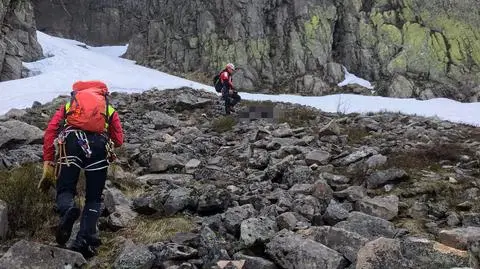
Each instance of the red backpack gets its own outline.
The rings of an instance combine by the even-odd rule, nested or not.
[[[106,84],[100,81],[79,81],[74,83],[72,87],[73,91],[71,93],[71,101],[65,105],[66,117],[66,123],[71,126],[86,131],[101,133],[105,131],[105,125],[108,120],[108,89]]]

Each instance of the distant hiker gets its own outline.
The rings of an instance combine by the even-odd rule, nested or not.
[[[63,246],[69,240],[73,225],[80,215],[80,209],[74,203],[74,198],[76,194],[76,187],[81,169],[85,170],[86,183],[85,202],[80,223],[80,229],[70,249],[79,252],[86,257],[91,257],[95,255],[95,249],[101,244],[97,231],[97,223],[101,213],[101,197],[105,185],[109,163],[114,160],[113,147],[120,147],[123,143],[123,131],[119,117],[115,110],[108,102],[108,89],[106,84],[100,81],[78,81],[72,85],[71,100],[59,108],[51,119],[45,132],[43,149],[44,169],[44,175],[39,185],[40,189],[49,184],[44,181],[51,180],[52,176],[57,177],[56,184],[56,203],[60,216],[60,221],[56,233],[56,240],[58,244]],[[56,165],[54,169],[55,149],[57,149],[57,159]]]
[[[231,63],[228,63],[225,68],[219,74],[214,77],[214,84],[216,91],[222,94],[222,98],[225,102],[225,110],[226,114],[231,114],[229,113],[234,112],[234,108],[233,108],[236,104],[240,102],[241,98],[235,90],[232,80],[232,75],[235,70],[235,66]]]

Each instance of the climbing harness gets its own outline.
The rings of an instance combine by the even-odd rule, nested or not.
[[[77,142],[85,153],[86,158],[90,158],[92,153],[86,134],[82,131],[77,131],[79,130],[75,131],[75,134],[77,138]]]

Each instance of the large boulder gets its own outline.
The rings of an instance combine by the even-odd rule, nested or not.
[[[111,228],[115,230],[123,228],[130,227],[133,223],[133,221],[138,214],[132,209],[132,201],[128,198],[119,190],[107,184],[107,185],[104,191],[105,201],[105,206],[108,213],[108,223]]]
[[[284,268],[311,269],[344,269],[348,264],[348,262],[342,255],[320,243],[310,239],[306,239],[299,235],[287,230],[283,230],[275,235],[266,246],[266,252],[271,259],[277,264]]]
[[[60,248],[44,245],[39,243],[22,240],[13,245],[0,259],[0,268],[16,269],[25,268],[42,268],[63,269],[68,267],[71,268],[80,268],[88,263],[80,253]]]
[[[10,120],[5,122],[0,122],[0,148],[1,148],[10,144],[22,144],[43,143],[43,131],[37,127],[18,120]]]
[[[300,233],[308,238],[316,241],[340,253],[352,263],[354,264],[356,262],[357,254],[360,248],[364,246],[369,240],[369,239],[354,232],[351,232],[340,228],[325,226],[320,227],[313,227],[306,230],[300,231]]]
[[[359,212],[351,212],[349,217],[344,221],[338,223],[333,227],[341,228],[353,232],[355,232],[371,240],[380,237],[393,238],[396,233],[396,228],[395,230],[394,224],[384,219],[372,216]]]
[[[136,269],[149,269],[153,266],[156,256],[149,251],[148,247],[142,244],[135,244],[130,240],[126,240],[124,244],[123,248],[121,252],[115,261],[113,265],[113,269],[131,269],[129,268]]]

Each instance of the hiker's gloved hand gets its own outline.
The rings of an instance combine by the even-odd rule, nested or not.
[[[54,162],[48,161],[44,161],[43,166],[43,172],[42,177],[37,187],[42,190],[42,191],[47,192],[51,186],[55,186],[56,182],[55,173],[55,166]]]

